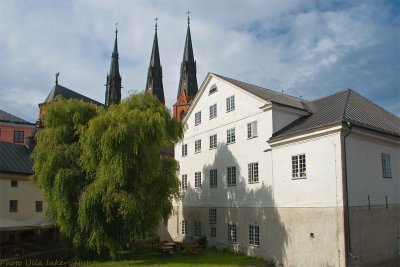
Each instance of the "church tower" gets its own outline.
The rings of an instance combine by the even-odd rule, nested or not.
[[[198,89],[196,71],[196,62],[194,59],[190,29],[190,19],[189,15],[190,13],[188,10],[188,23],[183,58],[181,65],[180,74],[180,78],[177,97],[177,102],[173,106],[173,113],[174,117],[180,121],[185,115],[190,106],[193,99],[197,93]]]
[[[155,26],[155,32],[152,50],[150,62],[148,70],[146,87],[145,91],[151,93],[157,97],[159,101],[165,105],[165,100],[163,87],[162,76],[162,67],[160,61],[157,32],[157,23],[158,19],[156,16],[155,21],[156,21]]]
[[[115,34],[115,38],[114,49],[112,55],[112,59],[109,73],[107,75],[106,89],[105,98],[105,103],[106,107],[107,107],[113,104],[119,104],[121,100],[121,77],[119,71],[119,63],[118,61],[119,57],[117,43],[117,37],[118,31],[116,28]]]

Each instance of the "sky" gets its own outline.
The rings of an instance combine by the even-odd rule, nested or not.
[[[181,1],[131,0],[121,1],[99,0],[0,0],[0,109],[31,122],[36,122],[39,113],[38,104],[43,102],[55,84],[55,73],[60,72],[59,84],[100,102],[104,103],[106,76],[110,66],[116,25],[118,21],[118,45],[123,98],[136,91],[144,91],[154,35],[154,18],[158,17],[158,36],[166,104],[170,108],[175,103],[187,26],[187,13],[190,9],[190,25],[194,54],[197,64],[197,78],[199,87],[207,74],[211,72],[309,100],[317,99],[347,88],[351,88],[395,115],[400,116],[400,1],[370,0],[339,1],[293,0],[193,0]]]

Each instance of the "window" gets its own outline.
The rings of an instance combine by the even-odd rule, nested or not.
[[[382,162],[382,173],[383,177],[389,178],[392,177],[391,164],[391,158],[390,154],[383,154],[385,153],[381,154]]]
[[[201,111],[197,112],[195,114],[195,125],[197,125],[201,124]]]
[[[18,200],[10,200],[9,203],[9,212],[17,212],[18,210]]]
[[[181,189],[184,191],[186,191],[188,187],[187,180],[187,174],[183,174],[182,176],[181,185]]]
[[[43,201],[36,201],[36,205],[35,206],[36,212],[43,212]]]
[[[233,94],[232,96],[231,96],[227,98],[226,99],[226,112],[229,112],[235,109],[235,99]]]
[[[195,143],[195,153],[200,153],[201,151],[201,140],[196,140]]]
[[[217,92],[218,89],[217,88],[216,84],[214,84],[210,87],[209,91],[209,95],[213,94],[213,93]]]
[[[18,181],[16,180],[11,180],[11,187],[18,187]]]
[[[292,156],[292,177],[293,179],[298,178],[306,178],[306,159],[305,154],[299,154],[301,155],[296,155]]]
[[[258,168],[258,162],[248,163],[248,182],[251,183],[257,183],[259,181]]]
[[[194,221],[194,234],[196,237],[200,237],[201,235],[201,221]]]
[[[247,131],[248,139],[254,138],[258,136],[257,129],[257,121],[254,121],[247,124]]]
[[[249,225],[249,245],[255,246],[259,246],[259,226],[257,225]]]
[[[235,142],[235,128],[230,128],[232,129],[228,129],[227,132],[227,144],[230,144]]]
[[[210,187],[217,187],[217,169],[213,169],[211,170],[210,171]]]
[[[214,237],[215,239],[216,235],[216,226],[211,226],[210,229],[210,237]]]
[[[236,224],[228,224],[228,242],[230,243],[234,243],[238,242],[236,240],[236,235],[237,233],[236,228]]]
[[[182,221],[181,227],[181,231],[182,235],[186,235],[187,233],[187,221]]]
[[[234,166],[230,167],[227,167],[227,182],[228,186],[231,186],[236,185],[236,167]]]
[[[210,149],[214,149],[217,148],[217,134],[210,136]]]
[[[187,144],[183,144],[182,147],[182,157],[187,156]]]
[[[217,212],[216,208],[210,208],[209,211],[209,223],[212,224],[216,224],[217,222]]]
[[[14,130],[14,142],[19,143],[23,143],[24,141],[24,131],[22,131]]]
[[[210,120],[217,117],[217,104],[213,104],[215,105],[211,105],[209,108],[209,118]]]
[[[201,172],[195,172],[195,188],[200,188],[201,186]]]

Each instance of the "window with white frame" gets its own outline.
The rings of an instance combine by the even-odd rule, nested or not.
[[[187,233],[187,221],[183,220],[181,223],[181,231],[182,235],[186,235]]]
[[[217,134],[213,134],[215,135],[211,135],[210,138],[210,143],[209,147],[210,149],[214,149],[217,148]]]
[[[232,96],[231,96],[227,98],[226,99],[226,112],[229,112],[235,109],[235,98],[233,94]]]
[[[235,243],[237,242],[236,235],[237,237],[236,225],[237,224],[228,224],[228,242],[231,243]]]
[[[211,169],[210,172],[210,187],[217,187],[217,169]]]
[[[232,129],[228,129],[227,132],[227,144],[230,144],[235,142],[235,128],[230,128]]]
[[[187,178],[187,174],[183,174],[182,176],[181,183],[181,187],[182,191],[186,191],[188,188]]]
[[[195,172],[195,188],[200,188],[201,186],[201,172]]]
[[[201,111],[199,111],[195,113],[195,125],[197,125],[201,124]]]
[[[210,106],[209,109],[209,119],[212,119],[217,117],[217,104],[214,104]]]
[[[228,186],[232,186],[236,185],[236,166],[230,166],[232,167],[227,167],[227,182]]]
[[[247,133],[248,139],[254,138],[258,136],[257,129],[257,121],[254,121],[247,124]]]
[[[391,162],[391,155],[389,154],[383,153],[381,154],[382,164],[382,173],[383,177],[387,178],[391,178],[392,177]]]
[[[257,225],[249,225],[249,245],[254,246],[259,246],[259,226]]]
[[[196,140],[195,143],[195,153],[200,153],[201,151],[201,138],[200,140]]]
[[[293,155],[292,158],[292,177],[293,179],[300,178],[306,178],[306,158],[305,154],[300,154],[298,155]]]
[[[194,233],[195,237],[200,237],[201,235],[201,221],[196,221],[195,219],[194,224]]]
[[[216,236],[216,231],[217,233],[216,228],[216,227],[217,226],[213,225],[211,226],[210,227],[210,237],[211,237],[215,238]]]
[[[248,164],[248,182],[251,183],[257,183],[259,180],[258,163],[259,162],[253,162]]]
[[[182,147],[182,157],[188,156],[187,155],[187,144],[183,144]]]
[[[209,211],[209,223],[212,224],[216,224],[217,222],[217,212],[216,208],[210,208]]]

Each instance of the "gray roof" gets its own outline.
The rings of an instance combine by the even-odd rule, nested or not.
[[[33,125],[33,123],[31,123],[18,117],[8,113],[2,110],[0,110],[0,122],[18,123],[22,124],[26,124]]]
[[[311,111],[311,106],[308,101],[288,95],[264,88],[236,80],[213,73],[214,75],[231,83],[257,96],[266,100],[283,105],[299,109],[306,111]]]
[[[400,118],[390,113],[366,98],[351,89],[347,89],[328,96],[311,102],[317,110],[311,115],[302,117],[296,120],[282,129],[274,133],[270,141],[284,138],[288,136],[331,125],[342,123],[349,123],[356,126],[395,136],[400,136]]]
[[[32,160],[30,159],[30,155],[28,150],[26,146],[12,143],[4,142],[0,142],[0,172],[6,172],[13,173],[26,174],[30,175],[33,174],[32,167]]]
[[[51,102],[54,101],[57,96],[61,96],[65,99],[82,99],[83,101],[92,103],[100,106],[104,106],[103,104],[85,96],[65,87],[58,84],[56,84],[51,91],[44,102],[45,103]]]

